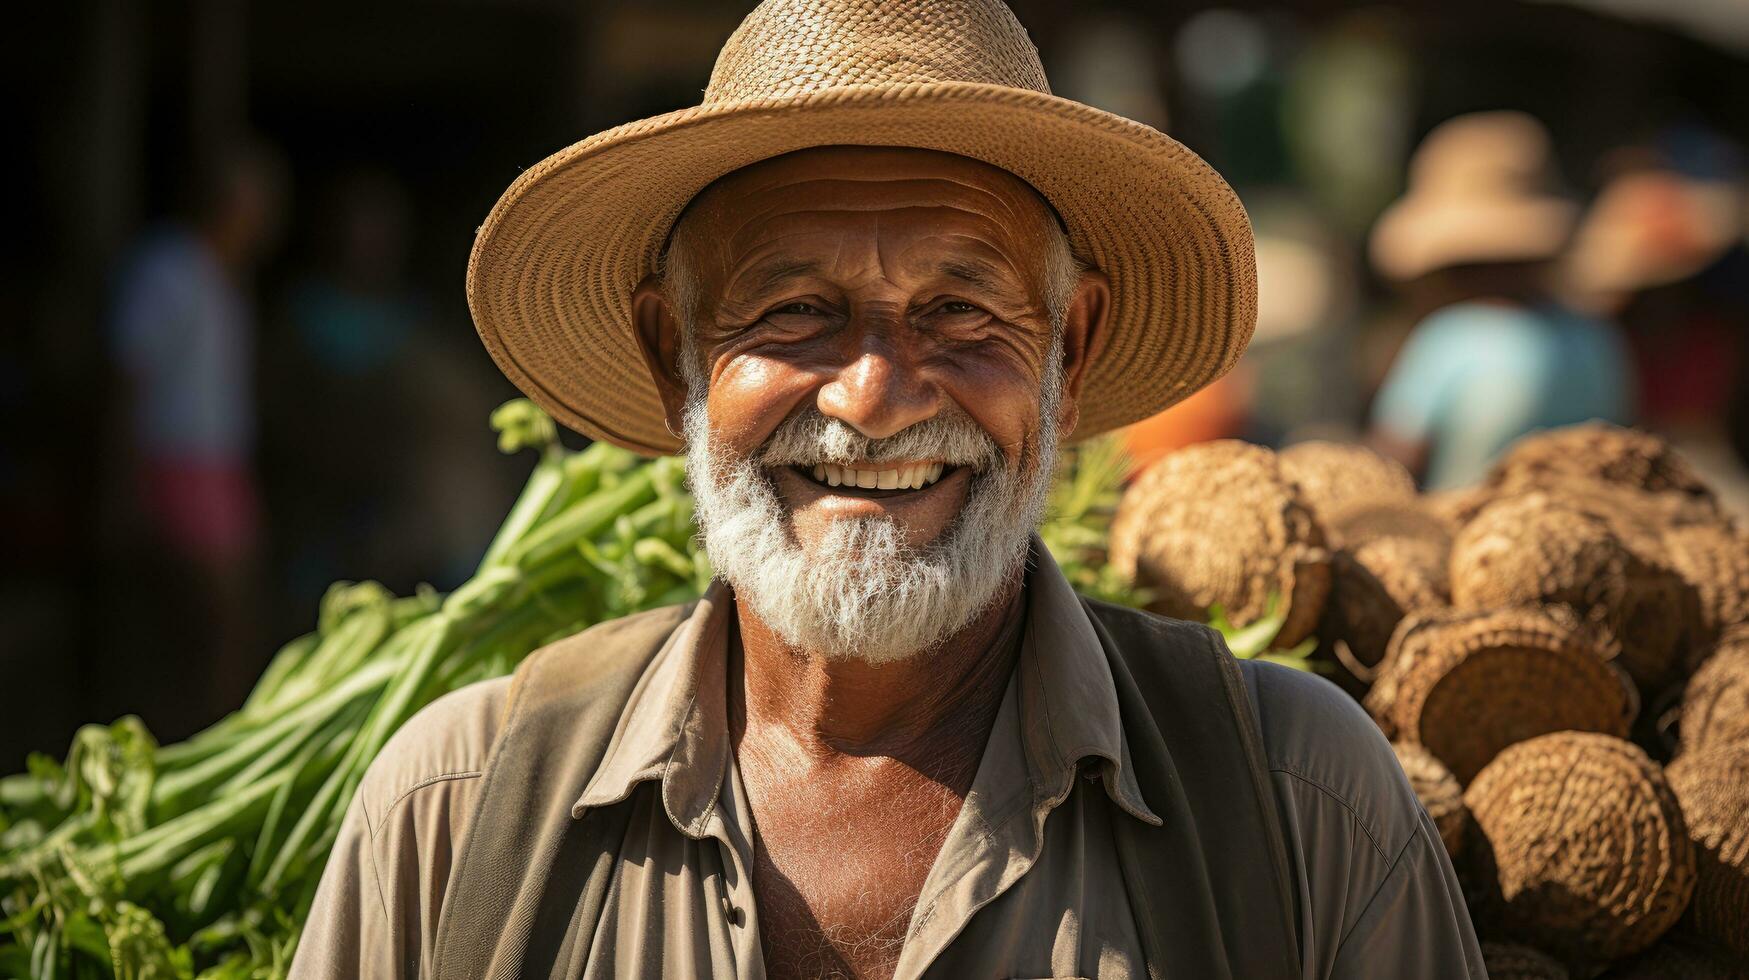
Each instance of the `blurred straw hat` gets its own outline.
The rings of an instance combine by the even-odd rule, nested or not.
[[[468,298],[476,327],[495,362],[514,383],[563,423],[588,435],[649,454],[677,450],[634,335],[629,295],[658,261],[674,221],[691,199],[719,177],[763,159],[822,145],[905,146],[950,152],[1002,167],[1036,188],[1062,217],[1075,251],[1110,275],[1113,295],[1108,331],[1088,365],[1077,438],[1153,415],[1227,372],[1254,331],[1256,292],[1252,233],[1242,204],[1222,178],[1186,147],[1147,125],[1052,95],[1035,48],[1008,8],[996,0],[766,0],[742,22],[720,52],[701,105],[616,127],[563,149],[525,172],[502,196],[478,232],[468,270]]]
[[[1564,273],[1576,301],[1593,309],[1616,306],[1630,293],[1678,282],[1699,273],[1719,259],[1743,235],[1743,192],[1733,183],[1691,178],[1671,170],[1653,169],[1626,174],[1607,184],[1579,227]]]
[[[1380,275],[1404,282],[1443,268],[1467,264],[1549,260],[1557,256],[1569,238],[1577,213],[1575,206],[1552,193],[1552,154],[1548,133],[1536,119],[1522,112],[1502,111],[1463,115],[1447,121],[1430,132],[1411,159],[1408,192],[1385,211],[1374,227],[1370,243],[1371,260]]]

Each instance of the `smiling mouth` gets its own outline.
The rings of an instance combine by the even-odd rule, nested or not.
[[[791,467],[798,474],[824,487],[857,490],[882,490],[915,491],[930,487],[955,468],[939,462],[933,463],[919,463],[893,468],[860,468],[830,464],[817,464],[811,467]]]

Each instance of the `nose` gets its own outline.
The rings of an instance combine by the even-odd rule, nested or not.
[[[934,383],[922,376],[908,360],[900,357],[885,343],[872,339],[865,343],[855,360],[848,364],[829,382],[820,388],[816,405],[822,413],[847,423],[871,439],[886,438],[939,412],[940,392]]]

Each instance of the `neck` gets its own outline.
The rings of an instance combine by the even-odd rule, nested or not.
[[[1017,656],[1023,568],[1017,569],[1012,580],[987,611],[933,649],[876,668],[861,661],[793,647],[780,639],[747,604],[737,600],[740,656],[739,696],[730,698],[737,728],[759,737],[779,735],[809,756],[856,755],[909,756],[912,749],[926,748],[931,756],[942,752],[942,739],[962,739],[981,745],[994,718]]]

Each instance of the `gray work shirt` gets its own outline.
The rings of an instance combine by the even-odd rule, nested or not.
[[[1144,957],[1111,832],[1114,820],[1158,821],[1130,769],[1113,677],[1085,611],[1047,556],[1028,580],[1022,648],[971,789],[916,901],[897,968],[897,977],[1146,977]],[[765,975],[753,888],[752,814],[730,748],[726,704],[733,597],[722,584],[713,587],[639,680],[599,769],[572,805],[572,814],[630,799],[633,809],[588,958],[562,975],[589,978],[649,976],[759,978]],[[1304,978],[1486,978],[1471,922],[1439,835],[1408,786],[1385,739],[1353,701],[1323,679],[1280,668],[1256,672],[1253,693],[1292,865]],[[333,977],[403,978],[426,975],[454,858],[473,815],[510,686],[505,678],[470,686],[433,703],[398,732],[364,777],[321,882],[291,973],[293,980]]]

